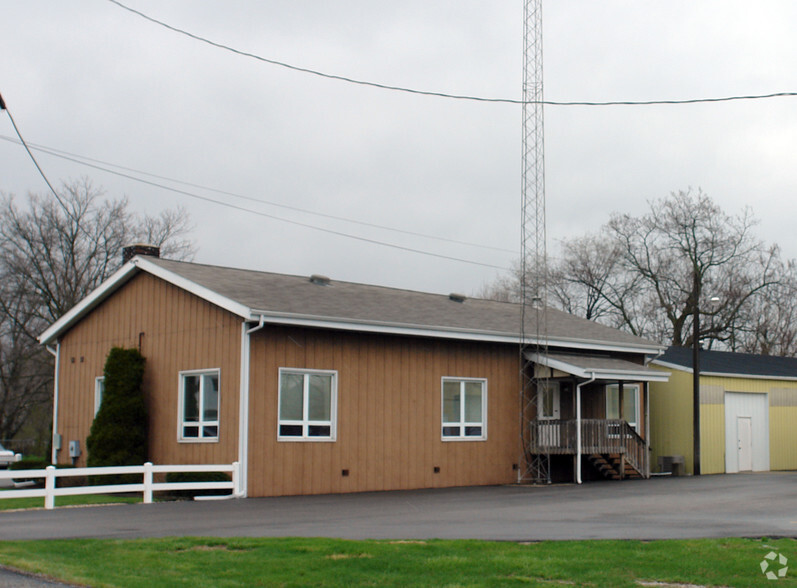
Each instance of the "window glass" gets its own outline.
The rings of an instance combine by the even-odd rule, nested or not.
[[[308,409],[308,416],[310,421],[326,421],[330,420],[331,403],[331,377],[324,375],[310,375],[309,380]]]
[[[304,379],[301,374],[290,374],[286,373],[281,375],[280,390],[280,419],[285,420],[302,420],[303,416],[303,383]]]
[[[616,386],[607,386],[606,391],[607,402],[606,415],[606,419],[619,419],[619,388]]]
[[[445,381],[443,385],[443,420],[448,423],[459,422],[461,410],[460,401],[460,383],[455,381]]]
[[[199,422],[199,406],[200,384],[200,376],[184,376],[184,421],[189,422]]]
[[[480,422],[482,418],[482,386],[481,382],[465,382],[465,421],[471,423],[476,422]]]
[[[94,412],[95,418],[101,406],[104,394],[104,377],[97,377],[95,380],[95,395]]]
[[[204,375],[203,380],[203,420],[216,420],[218,416],[218,379],[216,375]]]

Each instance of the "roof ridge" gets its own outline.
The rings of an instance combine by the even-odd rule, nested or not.
[[[268,275],[300,279],[309,280],[312,274],[305,275],[270,271],[230,266],[169,259],[165,258],[146,257],[147,261],[152,261],[156,263],[163,262],[217,269],[239,271],[262,275]],[[346,280],[340,280],[330,276],[330,284],[346,284],[359,287],[375,288],[413,294],[419,294],[449,298],[450,292],[446,294],[421,290]],[[504,301],[468,295],[466,300],[513,306],[519,306],[519,302]],[[549,306],[549,310],[557,312],[564,312]]]

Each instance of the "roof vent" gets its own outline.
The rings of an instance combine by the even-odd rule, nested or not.
[[[329,277],[322,275],[314,274],[310,276],[310,282],[319,285],[325,286],[329,285],[331,281]]]
[[[129,260],[138,255],[143,256],[148,256],[158,258],[160,257],[160,248],[151,244],[137,243],[139,244],[134,244],[124,247],[122,252],[123,256],[123,263],[127,263]]]
[[[456,302],[461,303],[463,303],[467,298],[465,295],[457,293],[450,293],[449,295],[449,299]]]

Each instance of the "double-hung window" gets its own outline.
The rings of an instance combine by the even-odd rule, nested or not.
[[[334,441],[336,436],[337,373],[333,371],[314,370],[280,369],[279,376],[278,439],[288,441]]]
[[[442,440],[485,440],[487,435],[486,425],[487,403],[487,381],[483,379],[463,378],[447,378],[442,378]]]
[[[219,435],[219,369],[213,370],[203,370],[180,372],[180,440],[185,441],[218,441]]]
[[[632,427],[639,432],[639,409],[640,405],[639,400],[640,388],[638,384],[627,384],[623,386],[623,418]],[[620,419],[619,385],[616,384],[606,385],[606,419]]]

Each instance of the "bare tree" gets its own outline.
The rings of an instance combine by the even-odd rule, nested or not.
[[[755,297],[740,313],[733,331],[735,336],[731,346],[740,351],[766,355],[797,356],[797,269],[794,261],[781,265],[779,272],[780,278],[777,283],[768,288],[764,294]]]
[[[58,201],[50,195],[29,194],[25,206],[18,206],[12,195],[0,196],[0,404],[0,438],[9,438],[17,433],[34,406],[48,399],[52,371],[50,356],[38,345],[36,338],[47,326],[62,316],[116,270],[122,263],[121,248],[131,243],[144,241],[160,247],[165,255],[181,259],[191,258],[195,249],[187,236],[191,228],[186,211],[182,209],[164,211],[159,216],[137,215],[129,210],[127,198],[105,200],[103,191],[86,178],[63,184]]]
[[[5,281],[0,287],[2,291],[2,312],[0,312],[0,438],[11,439],[19,433],[30,413],[49,399],[52,379],[52,370],[41,368],[48,365],[48,355],[37,342],[28,335],[26,328],[33,315],[31,302],[25,291],[13,292]]]
[[[708,196],[701,192],[681,191],[651,204],[650,212],[640,217],[614,214],[607,226],[621,247],[625,268],[640,279],[640,296],[647,299],[647,311],[653,320],[651,326],[643,334],[679,346],[690,346],[692,342],[692,323],[696,310],[706,314],[709,320],[702,320],[699,337],[729,342],[733,339],[733,329],[746,306],[757,296],[778,282],[779,253],[776,247],[767,248],[751,231],[755,223],[749,209],[734,217],[723,212]]]
[[[562,240],[561,255],[550,265],[549,300],[566,311],[672,345],[687,346],[692,345],[695,310],[699,309],[702,318],[699,337],[707,346],[717,345],[728,349],[780,354],[797,352],[797,334],[791,326],[797,317],[797,271],[792,263],[784,263],[776,246],[768,247],[752,233],[756,222],[748,209],[735,216],[728,215],[702,191],[686,190],[650,203],[650,211],[640,216],[615,214],[598,233]],[[516,271],[512,277],[482,289],[482,294],[517,300],[520,278]]]

